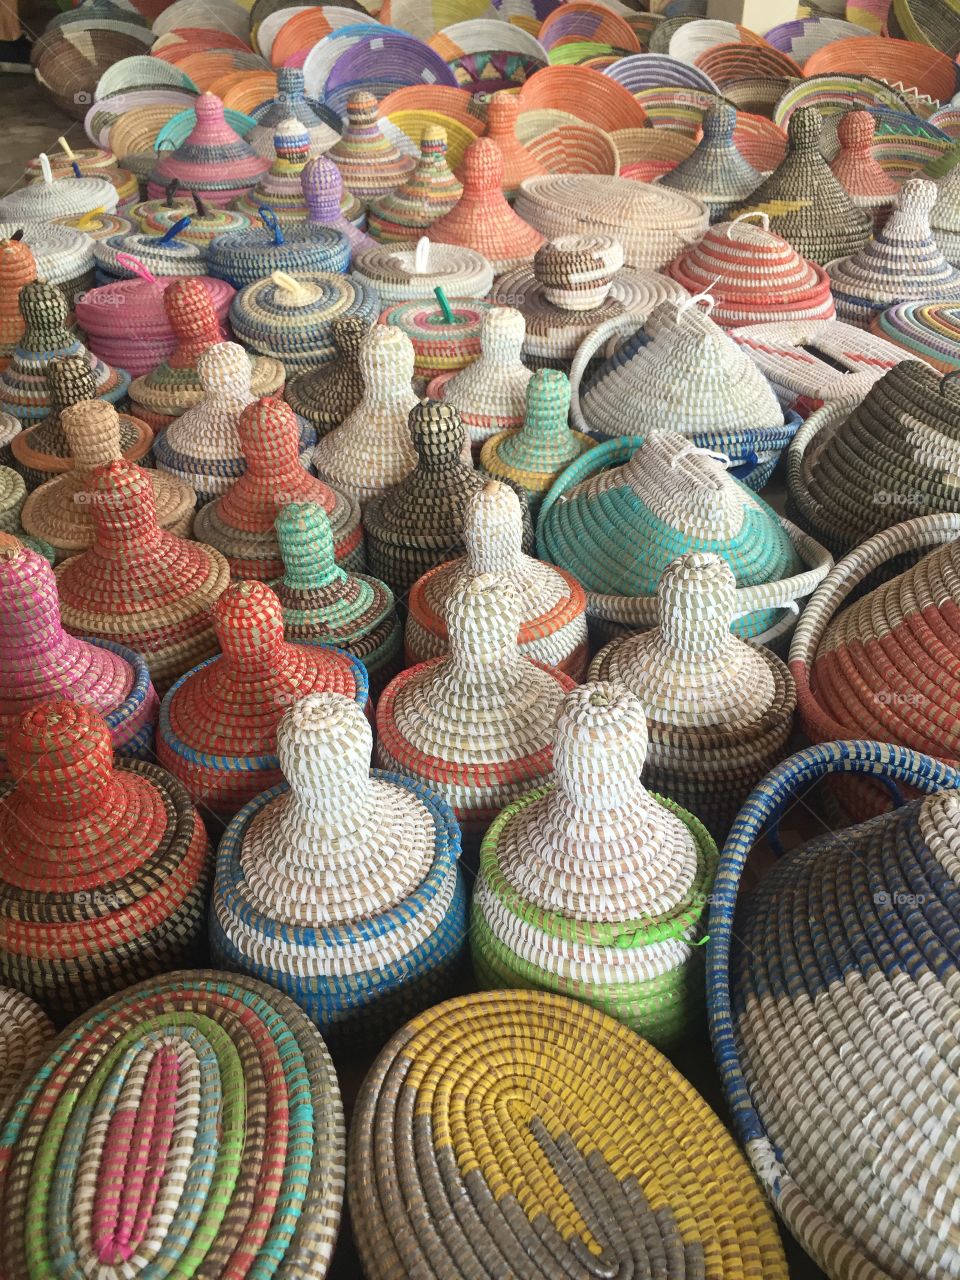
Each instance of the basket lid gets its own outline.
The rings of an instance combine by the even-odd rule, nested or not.
[[[488,423],[506,426],[522,423],[526,400],[526,389],[533,372],[522,363],[522,352],[526,328],[522,313],[513,307],[494,306],[483,315],[480,331],[481,355],[443,384],[441,398],[455,405],[475,438],[475,428],[481,429]]]
[[[116,212],[119,194],[113,183],[101,177],[76,177],[72,174],[68,177],[54,178],[47,162],[47,171],[41,180],[0,197],[0,220],[11,221],[27,219],[45,222],[58,218],[81,215],[101,210],[109,214]]]
[[[345,215],[343,208],[344,187],[342,175],[336,164],[325,156],[315,156],[308,161],[301,174],[301,186],[309,223],[330,227],[340,232],[347,238],[352,254],[357,254],[373,246],[374,241]]]
[[[361,200],[366,201],[393,190],[402,183],[415,167],[414,158],[401,152],[385,134],[377,117],[377,99],[371,92],[359,91],[350,96],[347,102],[347,121],[342,135],[328,153],[340,171],[345,187]]]
[[[9,238],[0,241],[0,356],[8,356],[25,329],[25,321],[19,307],[19,295],[23,286],[37,279],[37,266],[32,250],[24,239]]]
[[[368,227],[371,235],[378,241],[415,241],[441,216],[451,210],[460,198],[463,188],[450,169],[447,160],[447,133],[441,126],[427,124],[420,137],[420,155],[414,170],[395,190],[371,201],[368,213]]]
[[[212,461],[219,459],[243,459],[237,425],[240,413],[255,400],[251,387],[252,369],[250,358],[244,348],[233,342],[218,342],[201,352],[196,365],[197,376],[203,391],[203,399],[181,414],[169,427],[157,445],[162,452],[175,451],[180,454]]]
[[[186,140],[172,151],[161,153],[150,175],[148,194],[153,198],[162,194],[175,178],[181,191],[195,191],[212,196],[224,193],[228,198],[231,193],[252,186],[270,167],[269,161],[257,155],[227,121],[222,101],[211,93],[203,91],[195,101],[195,123]]]
[[[276,124],[274,136],[274,156],[269,170],[237,201],[237,208],[252,220],[257,218],[260,206],[267,205],[282,226],[306,220],[310,214],[302,185],[302,175],[311,154],[310,136],[303,124],[293,118],[287,118]]]
[[[297,413],[315,425],[323,434],[340,424],[360,402],[364,393],[364,382],[359,359],[364,338],[370,327],[363,317],[355,315],[336,319],[331,322],[331,335],[336,354],[334,359],[319,368],[297,376],[286,386],[284,396]]]
[[[571,393],[569,380],[564,373],[553,369],[540,369],[534,373],[527,386],[524,423],[520,428],[501,433],[485,442],[481,454],[481,468],[496,478],[510,478],[529,492],[544,492],[563,468],[596,442],[568,426]]]
[[[439,244],[424,236],[415,247],[377,246],[360,253],[353,262],[352,275],[377,289],[384,304],[432,296],[437,286],[442,287],[448,298],[470,297],[483,298],[490,293],[494,278],[493,267],[480,252],[460,244]]]
[[[734,134],[737,124],[737,110],[730,102],[719,102],[707,109],[702,122],[702,137],[691,154],[661,177],[661,185],[684,191],[703,201],[709,209],[712,222],[721,219],[732,208],[750,195],[761,183],[764,176],[744,158],[736,146]]]
[[[520,114],[520,104],[515,94],[506,90],[498,90],[490,97],[486,107],[486,124],[485,137],[496,143],[502,156],[503,166],[501,189],[508,198],[515,196],[523,180],[546,173],[544,166],[517,138],[517,126]]]
[[[842,117],[837,127],[837,134],[840,150],[830,163],[831,172],[861,207],[883,208],[893,205],[900,188],[875,157],[872,148],[874,142],[877,120],[868,110],[851,110]]]

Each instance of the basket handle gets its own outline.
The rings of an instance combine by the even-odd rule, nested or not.
[[[139,259],[132,255],[119,251],[116,255],[116,260],[119,265],[129,270],[139,277],[154,285],[158,285],[159,281]]]
[[[181,231],[185,230],[191,223],[191,219],[188,215],[181,218],[171,225],[158,240],[159,245],[168,245],[174,242]]]
[[[646,323],[646,317],[636,314],[627,316],[621,315],[612,317],[595,328],[583,339],[575,354],[571,365],[569,377],[571,394],[570,415],[573,427],[584,433],[593,433],[584,416],[580,404],[580,387],[584,373],[590,362],[606,342],[613,336],[626,337],[636,333]]]
[[[269,206],[262,205],[258,207],[258,213],[266,229],[272,233],[274,246],[278,246],[284,244],[285,242],[280,223],[274,212]]]

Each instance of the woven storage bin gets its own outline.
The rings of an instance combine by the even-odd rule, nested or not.
[[[43,180],[15,191],[0,198],[0,220],[9,221],[35,220],[45,222],[61,217],[80,215],[99,208],[111,213],[117,208],[117,192],[114,186],[103,178],[91,177],[77,178],[73,176],[56,179],[45,175]]]
[[[177,183],[176,192],[195,192],[214,205],[227,207],[253,186],[270,167],[270,161],[258,156],[226,120],[222,101],[210,93],[201,93],[195,104],[195,124],[186,140],[170,152],[160,154],[151,173],[147,188],[148,198],[155,199],[164,195],[174,179]]]
[[[373,732],[363,710],[335,692],[317,692],[294,703],[277,728],[277,750],[285,784],[257,796],[232,821],[220,846],[211,917],[211,943],[216,960],[278,986],[302,1006],[332,1045],[354,1051],[363,1044],[382,1044],[385,1033],[453,987],[466,933],[466,892],[458,868],[460,833],[449,806],[422,784],[398,774],[370,771]]]
[[[156,428],[167,426],[182,413],[203,400],[205,392],[197,371],[197,361],[204,351],[223,340],[221,325],[214,307],[213,294],[202,281],[190,279],[171,283],[164,291],[164,306],[168,322],[175,335],[177,344],[173,352],[147,375],[135,379],[130,387],[130,401],[135,413]],[[282,389],[285,375],[280,362],[267,357],[251,357],[252,371],[251,390],[257,396],[271,394]]]
[[[874,315],[871,324],[871,332],[903,349],[904,357],[918,357],[942,373],[952,372],[960,368],[960,302],[904,302],[895,304]]]
[[[919,361],[903,360],[873,385],[860,405],[831,404],[811,415],[793,442],[788,457],[788,511],[835,555],[844,555],[870,536],[913,516],[960,510],[960,488],[956,479],[960,462],[960,388]]]
[[[133,274],[133,269],[128,263],[132,258],[153,274],[168,278],[181,278],[205,276],[207,271],[206,246],[178,239],[179,231],[172,227],[164,236],[138,232],[114,236],[95,243],[94,252],[97,285],[102,286]],[[190,220],[184,216],[183,223]]]
[[[408,666],[448,653],[447,602],[467,579],[484,574],[497,576],[517,594],[520,607],[518,645],[522,656],[559,669],[575,680],[582,678],[587,664],[587,633],[584,591],[571,575],[524,553],[524,508],[516,492],[510,486],[490,480],[467,499],[463,511],[462,538],[467,554],[431,569],[414,584],[409,594],[405,649]]]
[[[346,213],[343,202],[355,199],[344,191],[343,180],[335,163],[324,156],[317,156],[308,161],[301,175],[301,185],[309,223],[341,232],[349,244],[351,255],[355,255],[373,246],[374,242]]]
[[[45,374],[46,366],[57,357],[79,356],[90,363],[96,395],[112,403],[118,403],[127,393],[130,378],[122,370],[113,368],[92,357],[84,345],[69,332],[66,326],[67,304],[63,294],[56,286],[39,281],[24,285],[20,293],[19,304],[25,327],[6,368],[0,374],[0,410],[10,413],[26,424],[45,418],[53,408]]]
[[[625,685],[640,701],[647,716],[649,741],[643,778],[649,787],[694,813],[718,839],[724,836],[754,784],[782,757],[792,726],[797,695],[791,675],[782,661],[769,651],[741,641],[731,629],[738,611],[736,580],[729,564],[709,551],[688,552],[668,566],[657,585],[658,624],[652,631],[615,640],[598,653],[590,664],[589,678]]]
[[[822,265],[859,251],[870,237],[872,218],[856,205],[830,171],[819,149],[824,117],[813,107],[801,107],[790,116],[788,127],[788,150],[784,161],[753,193],[749,200],[735,212],[760,211],[768,214],[772,230],[790,243],[800,255]]]
[[[466,849],[472,853],[484,831],[502,807],[551,778],[553,723],[562,695],[574,685],[569,677],[553,668],[542,668],[521,654],[517,640],[521,622],[520,601],[512,586],[498,573],[463,577],[447,598],[446,616],[450,653],[408,669],[389,683],[377,706],[377,758],[382,767],[403,772],[435,788],[453,808],[462,827]]]
[[[276,527],[284,569],[283,577],[273,584],[283,610],[285,636],[289,641],[331,644],[361,660],[368,673],[371,697],[375,698],[400,667],[402,634],[392,590],[378,578],[346,570],[336,563],[331,521],[321,505],[313,501],[286,505],[277,516]]]
[[[835,310],[828,274],[820,265],[804,260],[786,240],[770,231],[768,214],[745,216],[763,220],[759,227],[743,219],[714,226],[698,245],[687,248],[670,264],[669,273],[691,294],[707,293],[714,303],[710,318],[725,328],[762,322],[769,323],[781,320],[828,320],[834,318]]]
[[[259,216],[255,210],[252,217],[234,210],[208,206],[197,196],[174,196],[169,200],[145,201],[133,207],[131,214],[144,234],[155,237],[163,236],[176,224],[189,216],[189,223],[177,232],[178,242],[196,245],[205,250],[217,236],[249,227]]]
[[[638,628],[654,626],[658,616],[654,591],[667,565],[684,551],[708,551],[722,555],[735,573],[739,589],[735,626],[738,635],[771,639],[792,623],[793,615],[783,610],[810,593],[832,566],[825,550],[793,529],[708,454],[674,432],[656,432],[644,442],[638,437],[606,442],[570,466],[545,499],[537,526],[540,557],[571,572],[587,591],[587,615],[598,622]]]
[[[436,301],[419,301],[396,303],[384,308],[379,322],[400,329],[410,340],[414,348],[414,376],[427,381],[446,373],[456,373],[473,362],[480,355],[480,336],[484,318],[491,308],[491,304],[477,299],[458,300],[448,303],[446,310]]]
[[[960,1270],[960,1255],[949,1225],[956,1217],[952,1148],[957,1126],[950,1051],[955,1009],[956,961],[951,942],[956,892],[957,771],[899,746],[864,741],[818,745],[786,760],[765,779],[743,813],[722,855],[709,922],[708,985],[714,1050],[738,1138],[784,1222],[829,1278],[947,1276]],[[906,784],[934,794],[875,821],[817,839],[783,857],[746,902],[736,897],[743,866],[754,843],[819,778],[853,773],[896,787]]]
[[[309,211],[302,187],[302,174],[311,154],[309,134],[300,122],[291,118],[277,124],[274,140],[275,157],[269,171],[236,202],[236,209],[254,222],[258,219],[260,206],[267,206],[283,228],[308,219]]]
[[[56,1041],[42,1069],[19,1085],[12,1101],[2,1192],[15,1224],[4,1236],[4,1271],[14,1280],[27,1280],[32,1258],[51,1269],[62,1248],[100,1268],[133,1273],[151,1265],[250,1280],[264,1269],[288,1280],[323,1280],[335,1246],[343,1192],[345,1131],[336,1073],[320,1034],[296,1005],[276,991],[245,977],[204,970],[168,975],[134,987],[93,1010]],[[90,1193],[73,1214],[59,1203],[60,1190],[70,1204],[78,1194],[81,1175],[90,1177]],[[29,1170],[44,1168],[44,1186],[31,1189]],[[76,1146],[61,1145],[61,1122]]]
[[[495,270],[481,253],[462,245],[433,244],[424,237],[415,248],[409,247],[380,246],[360,253],[352,262],[353,278],[376,289],[384,306],[397,302],[432,297],[436,288],[441,287],[448,298],[484,298],[491,292]]]
[[[0,534],[0,751],[0,776],[7,776],[7,736],[25,709],[51,698],[65,698],[91,706],[104,717],[115,752],[125,757],[147,758],[152,751],[154,727],[159,706],[144,660],[131,649],[103,642],[88,643],[67,634],[62,627],[54,573],[45,559],[9,534]]]
[[[338,562],[349,568],[364,568],[364,544],[359,505],[355,500],[310,475],[299,461],[300,435],[294,412],[285,402],[266,397],[243,408],[235,425],[246,468],[222,495],[198,510],[194,523],[194,536],[217,548],[227,559],[234,577],[269,581],[282,575],[283,567],[274,522],[280,508],[290,502],[315,501],[321,504],[332,522]]]
[[[523,185],[516,201],[516,211],[547,238],[561,235],[592,235],[612,237],[623,245],[625,263],[631,267],[660,270],[688,244],[701,238],[708,226],[708,213],[705,205],[691,196],[623,178],[604,175],[549,175],[545,177],[528,179]]]
[[[137,760],[114,763],[108,725],[92,707],[50,699],[27,710],[6,736],[11,780],[1,784],[0,859],[0,973],[4,982],[26,993],[62,1024],[133,980],[196,962],[202,946],[211,867],[210,847],[203,825],[181,785],[164,770]]]
[[[462,194],[462,187],[449,168],[447,161],[447,134],[441,126],[429,125],[423,129],[420,140],[420,157],[414,170],[394,191],[370,201],[367,224],[370,235],[379,242],[415,242],[438,218],[452,210]]]
[[[930,221],[932,233],[943,255],[951,265],[957,267],[960,262],[960,167],[954,165],[938,184],[938,196],[930,215]]]
[[[651,795],[639,780],[649,747],[645,715],[640,701],[622,686],[600,682],[574,689],[563,700],[557,717],[554,748],[555,785],[529,793],[502,811],[485,836],[471,916],[470,941],[475,972],[482,987],[537,988],[578,997],[612,1015],[660,1047],[669,1047],[704,1027],[703,953],[697,947],[717,861],[717,846],[698,820],[670,800]]]
[[[478,450],[483,441],[500,430],[522,424],[526,406],[526,390],[532,374],[521,359],[525,333],[525,323],[522,313],[512,307],[494,306],[484,314],[480,328],[480,356],[458,372],[441,375],[428,384],[427,393],[430,397],[450,403],[456,407],[467,430],[474,451]]]
[[[737,117],[736,109],[728,103],[719,103],[704,114],[702,138],[693,153],[662,177],[661,185],[686,192],[706,204],[712,222],[722,221],[733,208],[745,199],[760,185],[763,176],[739,152],[734,140]]]
[[[97,395],[94,373],[87,355],[75,354],[51,360],[45,370],[50,412],[39,424],[21,431],[11,446],[12,455],[29,488],[35,488],[51,477],[73,469],[75,462],[62,420],[64,410],[81,401],[93,401]],[[126,414],[119,416],[119,444],[122,455],[135,462],[148,458],[153,442],[153,431],[144,423]]]
[[[503,159],[503,171],[501,181],[501,188],[505,196],[511,200],[515,198],[524,179],[545,174],[546,169],[517,138],[517,130],[521,107],[516,94],[502,90],[494,93],[487,104],[485,136],[497,144]]]
[[[38,278],[59,287],[71,306],[77,296],[94,285],[94,241],[83,232],[57,224],[34,221],[16,222],[0,222],[0,239],[7,239],[21,233],[34,256]]]
[[[339,425],[363,399],[364,383],[359,361],[361,348],[369,327],[363,318],[355,314],[331,320],[330,329],[335,358],[319,368],[296,376],[285,387],[285,397],[299,415],[314,425],[321,437]]]
[[[179,779],[203,814],[225,822],[258,793],[282,781],[276,750],[277,725],[285,711],[297,700],[314,691],[331,691],[355,700],[362,710],[368,699],[368,682],[362,663],[347,653],[318,644],[296,645],[285,642],[283,615],[277,595],[263,582],[238,581],[227,588],[213,606],[212,615],[221,654],[201,663],[174,683],[162,702],[157,737],[157,760]]]
[[[78,177],[105,181],[114,187],[116,204],[113,210],[94,203],[87,209],[73,209],[56,216],[58,221],[75,220],[69,225],[78,225],[92,234],[89,223],[95,223],[102,218],[109,220],[124,214],[139,197],[138,183],[132,174],[118,167],[117,158],[107,151],[81,148],[73,153],[74,159],[63,156],[47,157],[54,180],[66,179],[74,180]],[[24,181],[30,185],[38,185],[45,181],[42,160],[39,155],[27,167],[24,173]],[[74,168],[75,164],[80,168],[79,176]],[[92,157],[97,157],[99,162],[93,162]]]
[[[402,479],[415,466],[416,456],[409,434],[408,417],[418,401],[412,387],[415,357],[412,343],[398,328],[377,324],[364,337],[357,357],[364,389],[362,398],[340,424],[321,438],[312,457],[318,476],[363,503]]]
[[[0,988],[0,1106],[5,1110],[17,1085],[26,1071],[34,1069],[45,1056],[54,1037],[54,1026],[47,1016],[35,1003],[18,991]]]
[[[395,189],[405,181],[415,167],[414,158],[398,150],[385,134],[377,117],[377,100],[372,93],[361,91],[351,95],[347,103],[347,120],[342,137],[327,152],[340,171],[345,188],[365,204]]]
[[[582,1003],[542,992],[508,991],[465,996],[433,1008],[400,1030],[380,1053],[361,1090],[351,1132],[347,1183],[351,1216],[367,1280],[418,1273],[426,1280],[441,1280],[449,1257],[480,1259],[492,1274],[571,1275],[602,1266],[614,1275],[712,1276],[732,1280],[763,1274],[764,1280],[786,1280],[787,1269],[775,1223],[741,1155],[719,1120],[667,1059],[623,1025]]]
[[[92,471],[122,457],[120,446],[120,422],[114,407],[102,401],[82,401],[63,410],[61,420],[75,465],[72,469],[48,480],[30,494],[23,507],[21,520],[26,531],[50,545],[54,550],[56,562],[86,549],[94,540],[94,525],[91,514],[93,502],[88,486]],[[152,491],[158,522],[161,527],[183,536],[189,536],[195,505],[195,494],[192,488],[171,476],[152,470],[143,470]]]
[[[837,127],[837,134],[840,150],[830,163],[831,171],[851,197],[854,203],[870,215],[877,230],[881,229],[896,201],[899,187],[874,156],[872,149],[876,128],[876,119],[868,111],[856,110],[843,115]]]
[[[14,237],[0,241],[0,371],[6,366],[25,330],[25,321],[19,307],[19,295],[23,286],[37,279],[36,261],[29,246],[22,238]]]
[[[274,272],[269,278],[249,284],[238,293],[231,306],[230,321],[235,336],[249,351],[271,356],[281,361],[289,377],[334,359],[336,352],[331,331],[331,321],[342,316],[359,315],[366,325],[374,323],[380,312],[380,300],[375,290],[343,275],[315,272],[290,276],[283,272]]]
[[[494,480],[510,480],[525,493],[534,522],[545,494],[568,465],[596,443],[592,438],[567,426],[570,403],[570,385],[565,373],[550,369],[540,369],[527,385],[525,418],[522,427],[496,434],[485,442],[480,452],[480,469]]]
[[[91,511],[96,533],[92,547],[58,566],[57,574],[63,624],[72,634],[109,640],[130,647],[144,656],[157,691],[162,695],[173,680],[215,651],[216,641],[208,610],[229,582],[229,564],[217,550],[162,530],[157,522],[152,488],[145,472],[124,460],[96,469],[90,477]]]
[[[328,108],[306,98],[302,67],[282,66],[276,70],[277,97],[253,111],[257,124],[244,138],[257,154],[271,161],[274,155],[274,136],[276,128],[281,122],[292,117],[307,129],[311,156],[324,152],[338,140],[343,126],[338,116]]]
[[[350,247],[345,235],[334,228],[305,222],[297,222],[281,230],[264,206],[262,218],[268,225],[218,237],[211,245],[208,254],[208,269],[211,275],[224,279],[238,289],[268,276],[277,269],[295,275],[318,272],[342,273],[347,270],[350,260]]]
[[[421,399],[410,412],[408,430],[416,464],[400,481],[368,499],[363,510],[370,571],[387,582],[401,597],[426,570],[463,552],[462,532],[464,508],[468,498],[482,486],[483,479],[464,458],[465,432],[459,415],[452,405]]]

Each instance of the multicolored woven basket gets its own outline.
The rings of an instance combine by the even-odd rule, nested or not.
[[[414,159],[396,148],[383,131],[377,118],[377,99],[371,92],[359,91],[350,96],[346,103],[347,120],[342,136],[329,150],[328,154],[340,171],[345,188],[365,204],[394,190],[407,179],[415,167]]]
[[[245,141],[261,156],[272,162],[274,154],[274,136],[276,127],[283,121],[292,117],[307,129],[311,155],[316,155],[329,149],[339,138],[343,125],[339,117],[327,107],[306,97],[302,67],[281,66],[276,69],[277,96],[253,110],[256,126],[246,135]]]
[[[447,162],[447,134],[441,126],[427,125],[420,136],[420,157],[414,170],[396,189],[371,201],[368,212],[367,225],[370,235],[379,242],[416,242],[438,218],[451,211],[461,196],[463,188],[451,171]]]
[[[763,176],[738,150],[734,138],[737,121],[737,111],[731,103],[721,102],[708,109],[703,118],[701,138],[692,154],[662,176],[661,185],[686,192],[706,204],[712,222],[723,221],[732,209],[747,199],[763,180]]]
[[[871,333],[903,349],[904,358],[918,357],[942,373],[954,372],[960,367],[960,302],[928,302],[919,301],[897,303],[874,315],[871,324]]]
[[[331,320],[330,331],[334,352],[333,359],[319,368],[296,376],[286,386],[284,396],[301,418],[311,422],[321,437],[341,424],[363,399],[364,381],[360,365],[360,352],[369,327],[364,319],[355,314]]]
[[[39,279],[58,286],[71,306],[79,295],[94,285],[94,241],[83,232],[53,223],[30,220],[17,222],[0,222],[0,240],[21,235],[33,254]]]
[[[308,220],[309,210],[301,182],[303,172],[311,154],[310,138],[306,128],[297,119],[289,118],[277,123],[274,139],[275,156],[268,172],[260,178],[254,186],[237,200],[235,207],[253,222],[258,220],[260,208],[265,205],[283,228]]]
[[[938,185],[937,199],[930,213],[930,222],[932,233],[943,255],[950,264],[956,267],[960,264],[960,170],[955,165],[942,179]]]
[[[6,1109],[12,1094],[26,1071],[34,1069],[46,1055],[55,1033],[50,1019],[35,1003],[18,991],[0,988],[0,1108]]]
[[[221,207],[229,206],[251,188],[270,167],[270,161],[257,155],[227,121],[222,100],[207,91],[198,96],[195,106],[195,123],[186,140],[171,151],[160,154],[152,170],[147,187],[148,198],[155,199],[165,196],[171,183],[176,180],[175,193],[198,193],[207,201]]]
[[[448,302],[444,299],[446,306],[436,301],[420,301],[396,303],[386,307],[380,315],[380,322],[400,329],[412,342],[415,355],[414,376],[427,382],[446,373],[455,374],[473,362],[480,354],[480,336],[484,319],[491,306],[489,302],[473,299],[458,299]]]

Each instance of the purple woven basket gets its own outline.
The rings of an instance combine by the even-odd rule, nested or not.
[[[426,44],[410,35],[388,34],[364,37],[344,52],[331,69],[324,90],[325,105],[345,116],[347,100],[355,91],[363,89],[381,99],[397,88],[420,84],[459,87],[455,75],[443,58]]]
[[[665,54],[643,53],[626,56],[601,69],[603,74],[614,80],[632,93],[651,88],[664,87],[698,89],[720,95],[721,91],[711,78],[698,68]]]

